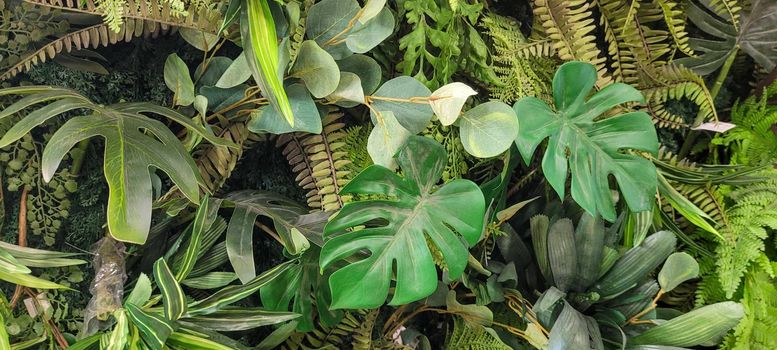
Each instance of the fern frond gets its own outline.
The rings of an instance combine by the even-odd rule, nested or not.
[[[50,42],[22,59],[15,65],[11,67],[0,76],[0,81],[9,79],[20,73],[28,71],[37,64],[43,63],[63,52],[67,53],[83,49],[94,49],[100,46],[108,46],[123,41],[128,42],[137,37],[145,37],[156,36],[174,31],[174,28],[158,26],[155,22],[138,19],[128,19],[125,24],[116,32],[110,29],[108,24],[103,23],[91,26],[65,35]]]
[[[373,164],[372,160],[367,150],[367,141],[372,129],[372,124],[368,122],[367,126],[357,125],[349,127],[345,130],[346,136],[343,140],[344,144],[342,151],[346,153],[348,158],[350,161],[346,168],[351,176],[357,174],[367,167]]]
[[[753,95],[744,101],[736,103],[732,108],[731,115],[731,121],[738,126],[722,135],[717,135],[712,143],[728,146],[731,152],[730,156],[732,164],[760,165],[764,164],[777,163],[777,106],[768,105],[768,100],[777,94],[777,83],[774,83],[765,90],[760,99]]]
[[[117,16],[120,12],[121,18],[105,18],[110,27],[115,31],[124,24],[127,19],[145,20],[151,25],[161,25],[163,30],[168,30],[167,26],[184,27],[204,31],[210,33],[216,33],[221,23],[220,12],[216,9],[208,8],[192,9],[191,13],[184,15],[178,10],[169,5],[169,0],[161,0],[166,2],[161,4],[160,0],[114,0],[123,3],[121,9],[111,9]],[[117,5],[119,4],[107,5],[99,4],[92,0],[22,0],[28,3],[44,7],[79,13],[102,16],[106,15],[104,7]]]
[[[352,349],[357,350],[370,350],[374,348],[372,343],[373,341],[372,334],[380,309],[374,309],[364,314],[364,319],[360,325],[353,334]]]
[[[740,5],[741,0],[708,0],[706,4],[707,8],[716,14],[722,17],[733,24],[736,31],[739,31],[739,20],[742,8],[742,5]]]
[[[492,57],[494,64],[494,71],[500,80],[500,84],[489,87],[492,97],[507,103],[510,103],[526,96],[534,96],[549,101],[551,97],[550,87],[553,74],[557,66],[556,62],[551,56],[555,54],[552,43],[548,40],[529,42],[522,36],[518,22],[511,18],[489,13],[481,18],[481,26],[492,43],[493,49]]]
[[[686,20],[683,9],[681,7],[678,2],[671,0],[654,0],[654,4],[661,9],[667,28],[675,43],[676,48],[686,55],[691,56],[695,55],[692,49],[689,45],[689,37],[685,27],[686,27]]]
[[[346,312],[341,321],[336,325],[332,327],[326,327],[317,322],[317,327],[311,331],[303,333],[299,332],[292,334],[279,349],[286,350],[326,349],[341,349],[343,345],[348,339],[359,330],[362,322],[354,313],[358,315],[363,315],[359,310],[354,312]]]
[[[216,134],[221,138],[240,146],[239,148],[229,148],[220,146],[208,145],[203,149],[195,152],[195,163],[199,170],[205,186],[210,192],[215,193],[227,180],[237,165],[245,150],[249,149],[254,143],[258,141],[261,137],[254,134],[249,131],[244,122],[237,122],[233,124]]]
[[[682,116],[667,111],[664,102],[653,102],[652,104],[648,104],[647,108],[652,120],[657,127],[675,129],[683,129],[691,126],[686,122]]]
[[[474,324],[469,324],[460,317],[453,317],[454,323],[453,329],[447,337],[444,348],[447,350],[510,350],[512,348],[501,341],[501,340],[495,332],[480,325]]]
[[[743,297],[741,301],[745,309],[745,316],[734,331],[726,339],[723,348],[733,350],[768,350],[777,349],[777,336],[774,332],[777,327],[777,318],[773,317],[777,314],[777,280],[767,272],[758,268],[754,268],[749,271],[745,281]]]
[[[597,86],[603,87],[612,79],[606,69],[605,60],[596,44],[596,39],[592,32],[596,29],[590,6],[586,0],[536,0],[534,4],[534,14],[542,24],[547,35],[551,39],[559,57],[566,61],[573,60],[587,62],[596,66],[598,75]]]
[[[307,19],[307,15],[314,2],[313,0],[303,0],[302,4],[300,4],[300,14],[299,21],[297,25],[294,29],[290,36],[289,66],[291,67],[295,61],[300,47],[302,43],[305,39],[305,31]]]
[[[687,98],[698,106],[702,115],[705,120],[718,120],[717,112],[714,106],[714,100],[703,79],[698,75],[685,67],[676,65],[667,65],[656,69],[650,69],[646,70],[652,78],[640,87],[648,103],[654,111],[660,112],[662,104],[669,100],[676,100]],[[661,118],[661,115],[654,115],[654,118]]]
[[[344,140],[346,133],[342,130],[346,125],[338,120],[344,115],[333,108],[328,115],[322,120],[323,130],[321,134],[290,133],[279,136],[277,143],[277,147],[283,147],[283,152],[292,168],[297,175],[296,180],[303,189],[308,190],[306,195],[309,208],[320,209],[324,211],[335,211],[341,208],[345,199],[339,195],[340,189],[347,183],[349,171],[345,167],[351,162],[347,158],[347,153],[342,150],[345,145]]]

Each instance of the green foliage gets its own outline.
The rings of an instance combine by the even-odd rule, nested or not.
[[[774,163],[777,158],[777,139],[774,127],[777,122],[777,106],[768,104],[768,100],[777,94],[777,84],[773,83],[760,97],[750,96],[745,100],[734,105],[731,112],[731,121],[736,127],[722,135],[716,135],[712,142],[713,144],[725,146],[729,149],[730,164],[759,165]]]
[[[484,350],[508,350],[512,348],[503,343],[493,329],[488,328],[478,325],[471,324],[465,321],[460,317],[453,317],[453,329],[446,339],[445,345],[445,349]]]
[[[586,210],[595,215],[599,214],[610,222],[616,219],[614,203],[606,180],[611,173],[615,177],[629,207],[635,211],[650,210],[656,187],[655,168],[649,161],[638,156],[621,152],[625,149],[656,153],[658,149],[657,136],[647,114],[643,112],[634,112],[597,120],[600,115],[620,104],[642,100],[642,96],[636,89],[621,83],[612,84],[586,99],[597,80],[593,65],[580,62],[571,62],[563,65],[556,74],[553,83],[556,112],[544,102],[534,97],[527,97],[517,102],[514,107],[520,122],[516,143],[524,160],[528,165],[535,150],[545,138],[550,138],[542,163],[545,176],[560,197],[564,199],[568,169],[571,168],[572,179],[571,190],[572,198]]]
[[[727,337],[724,349],[741,350],[748,349],[757,350],[765,350],[777,347],[777,339],[772,332],[777,326],[777,322],[774,317],[777,312],[777,288],[773,273],[767,272],[757,266],[753,266],[745,277],[743,298],[742,302],[745,308],[745,317],[732,334]]]
[[[466,70],[478,79],[487,83],[492,83],[496,81],[494,73],[489,64],[488,48],[475,28],[483,5],[478,1],[473,2],[463,1],[450,2],[445,0],[409,0],[403,2],[406,21],[413,29],[399,40],[401,50],[404,51],[402,60],[396,67],[403,75],[412,76],[433,89],[451,82],[451,78],[459,71]],[[451,4],[456,4],[455,9]]]
[[[480,189],[472,182],[465,180],[454,180],[435,190],[446,162],[445,149],[431,139],[413,136],[398,155],[397,160],[406,177],[401,177],[379,165],[369,166],[343,188],[342,193],[375,194],[395,197],[388,200],[372,200],[349,203],[327,224],[324,233],[326,240],[321,255],[321,267],[325,268],[364,249],[372,251],[370,257],[337,270],[329,279],[334,308],[376,307],[383,304],[388,294],[393,266],[397,262],[397,286],[391,301],[392,306],[420,299],[431,294],[436,287],[436,271],[425,238],[427,234],[444,255],[450,276],[454,278],[461,275],[466,265],[466,246],[457,240],[459,234],[470,244],[474,244],[481,235],[485,205]],[[379,218],[385,220],[386,224],[349,232],[349,228],[359,226]]]
[[[69,26],[67,22],[59,17],[59,12],[44,8],[39,8],[27,2],[11,0],[0,1],[0,46],[3,50],[0,54],[0,72],[4,72],[20,62],[36,43],[51,35],[60,35],[67,31]]]

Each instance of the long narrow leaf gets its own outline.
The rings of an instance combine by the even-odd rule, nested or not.
[[[279,53],[274,21],[267,0],[247,0],[241,11],[241,35],[245,53],[252,73],[263,94],[293,128],[294,124],[294,116],[279,73]]]
[[[141,336],[147,345],[154,350],[162,350],[167,339],[174,331],[173,323],[159,315],[145,312],[133,304],[125,305],[128,316],[136,327],[140,330]]]
[[[193,335],[178,332],[174,332],[168,339],[168,344],[177,348],[189,350],[233,350],[233,348],[204,338]]]
[[[220,201],[212,201],[208,195],[205,195],[201,202],[192,225],[192,229],[186,250],[184,252],[182,261],[175,275],[176,281],[181,281],[186,278],[193,268],[199,255],[201,242],[203,233],[208,230],[211,224],[215,221],[218,208]]]
[[[258,308],[236,308],[221,310],[210,314],[191,317],[182,320],[192,323],[200,325],[209,329],[217,331],[235,331],[246,330],[274,324],[280,323],[294,319],[300,316],[299,314],[288,312],[270,311]]]
[[[187,305],[183,291],[163,258],[161,258],[154,263],[154,275],[156,282],[159,287],[163,297],[164,311],[165,317],[173,321],[179,319],[182,315],[186,313]]]
[[[281,264],[263,273],[247,283],[242,285],[235,285],[226,287],[220,290],[203,300],[192,304],[189,308],[188,316],[204,315],[212,313],[224,307],[249,296],[256,292],[262,287],[280,275],[295,263],[294,259]]]

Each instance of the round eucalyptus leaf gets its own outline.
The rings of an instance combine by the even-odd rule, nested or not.
[[[322,98],[334,92],[338,85],[340,78],[340,71],[335,61],[329,53],[319,47],[315,41],[310,40],[306,40],[301,46],[295,63],[290,73],[291,77],[299,78],[303,80],[306,86],[313,96],[317,98]]]
[[[518,135],[518,121],[514,110],[504,103],[497,101],[490,101],[472,108],[461,116],[459,124],[461,141],[466,151],[475,157],[486,158],[496,156],[507,150]]]
[[[368,137],[367,148],[368,153],[372,159],[374,164],[380,165],[390,169],[395,169],[397,166],[394,156],[403,146],[412,133],[401,126],[391,111],[381,112],[381,119],[375,126]]]
[[[202,95],[197,95],[194,100],[193,107],[203,116],[207,116],[208,98]]]
[[[230,58],[222,56],[218,56],[209,60],[208,65],[200,64],[195,71],[194,77],[200,77],[197,79],[197,86],[214,86],[217,82],[229,68],[233,62]],[[202,72],[203,68],[206,71]]]
[[[336,90],[326,98],[331,102],[339,106],[347,108],[351,108],[363,103],[365,96],[359,76],[353,73],[347,72],[341,72],[340,81]]]
[[[359,23],[366,23],[378,15],[385,7],[387,0],[367,0],[363,9],[360,14],[359,19]]]
[[[180,28],[179,32],[186,42],[201,51],[208,51],[212,49],[220,38],[216,35],[198,30],[189,28]]]
[[[208,101],[208,109],[212,111],[217,111],[238,101],[244,97],[247,85],[238,85],[238,86],[226,89],[223,89],[211,86],[206,86],[200,87],[198,91],[200,95],[202,95],[206,97]]]
[[[294,84],[287,87],[286,89],[295,119],[294,126],[290,126],[284,117],[271,105],[265,106],[256,111],[251,114],[251,120],[248,124],[248,129],[255,133],[259,133],[266,132],[275,134],[279,134],[298,131],[308,132],[316,134],[320,133],[322,129],[321,117],[317,107],[306,88],[301,84]]]
[[[174,99],[177,105],[186,106],[190,105],[194,100],[194,85],[190,75],[188,67],[178,55],[174,53],[167,57],[164,68],[164,80],[166,85],[174,94]]]
[[[341,59],[353,54],[346,45],[343,35],[341,33],[345,31],[349,26],[349,22],[356,17],[361,9],[356,0],[323,0],[313,5],[309,10],[306,22],[306,37],[317,42],[320,47],[327,51],[336,59]]]
[[[383,84],[372,96],[372,106],[371,113],[373,124],[377,123],[375,111],[382,113],[387,111],[392,112],[399,123],[408,131],[415,134],[421,131],[427,126],[433,115],[432,107],[426,102],[396,101],[396,99],[407,100],[414,98],[425,98],[430,96],[431,92],[428,88],[416,79],[408,76],[401,76],[390,80]]]
[[[358,22],[352,31],[347,35],[346,44],[349,50],[355,53],[366,53],[375,47],[393,33],[395,21],[391,12],[388,8],[384,8],[377,16],[364,24]]]
[[[251,76],[251,72],[246,58],[245,53],[241,53],[229,66],[223,73],[215,84],[216,87],[223,88],[230,88],[241,84],[247,81]]]
[[[678,253],[674,253],[667,258],[658,276],[658,283],[665,292],[669,292],[685,281],[698,277],[699,273],[699,266],[697,262],[693,257],[686,253],[682,252]]]
[[[372,58],[368,56],[359,54],[355,54],[348,57],[337,62],[341,72],[350,72],[358,75],[359,77],[365,94],[371,94],[379,87],[382,77],[382,71],[380,65]]]

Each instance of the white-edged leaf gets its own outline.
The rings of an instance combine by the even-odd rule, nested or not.
[[[440,120],[441,124],[447,126],[453,124],[458,117],[466,101],[469,97],[477,94],[477,92],[466,84],[458,82],[454,82],[443,86],[433,92],[429,98],[429,102],[434,112]]]

